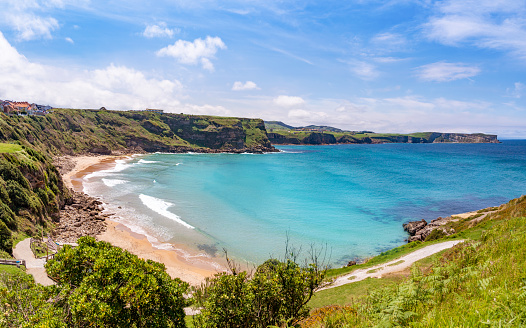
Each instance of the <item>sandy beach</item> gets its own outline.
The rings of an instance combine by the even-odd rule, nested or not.
[[[218,272],[217,267],[219,265],[211,260],[200,260],[196,263],[187,261],[177,249],[181,248],[179,244],[172,250],[156,249],[148,240],[146,236],[133,232],[122,223],[109,219],[106,220],[107,228],[105,232],[97,236],[98,240],[110,242],[113,245],[127,250],[143,259],[148,259],[165,264],[167,273],[173,278],[179,278],[193,285],[198,285],[207,277],[211,276]],[[115,160],[125,158],[122,156],[81,156],[70,158],[76,163],[72,170],[63,175],[63,180],[68,187],[78,192],[83,192],[83,178],[87,175],[96,171],[110,169],[115,165]]]

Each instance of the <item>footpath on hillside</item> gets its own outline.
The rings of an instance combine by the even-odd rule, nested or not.
[[[465,240],[455,240],[453,241],[448,241],[431,245],[425,247],[391,261],[385,263],[362,269],[359,269],[338,277],[330,284],[320,289],[321,290],[333,288],[367,279],[368,278],[380,278],[384,275],[403,271],[408,268],[417,261],[454,246],[464,241]]]
[[[26,272],[33,275],[35,282],[47,286],[55,284],[48,276],[45,270],[44,266],[46,262],[46,258],[36,259],[30,247],[30,239],[32,238],[27,238],[16,245],[13,249],[13,254],[16,259],[22,260],[26,260]]]

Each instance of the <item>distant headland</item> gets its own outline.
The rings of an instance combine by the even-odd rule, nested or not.
[[[431,132],[422,132],[407,134],[381,133],[377,133],[370,131],[347,131],[328,126],[323,126],[311,125],[303,127],[294,127],[279,121],[266,121],[265,124],[268,137],[271,143],[275,145],[295,144],[300,145],[318,145],[341,144],[372,144],[395,143],[500,143],[496,135],[485,134],[481,133],[472,134]]]

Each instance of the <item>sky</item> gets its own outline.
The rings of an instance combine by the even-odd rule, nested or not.
[[[303,0],[155,0],[0,0],[0,98],[70,108],[105,108],[116,110],[155,108],[177,113],[248,117],[282,121],[295,126],[328,125],[348,130],[405,133],[427,131],[498,134],[500,138],[526,138],[526,0],[325,0],[321,1]]]

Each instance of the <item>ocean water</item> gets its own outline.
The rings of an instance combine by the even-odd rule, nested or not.
[[[124,223],[136,232],[146,234],[155,246],[162,248],[173,244],[186,245],[190,250],[188,257],[200,252],[220,256],[223,248],[238,259],[258,263],[272,256],[282,256],[287,238],[293,245],[307,249],[311,246],[328,248],[332,265],[344,265],[351,259],[367,257],[403,244],[406,236],[401,224],[411,220],[432,219],[498,205],[526,193],[526,140],[508,140],[500,144],[402,144],[311,146],[280,146],[282,152],[261,155],[245,154],[155,154],[135,156],[119,161],[113,169],[96,172],[85,177],[84,189],[88,194],[102,198],[112,212],[116,212]]]

